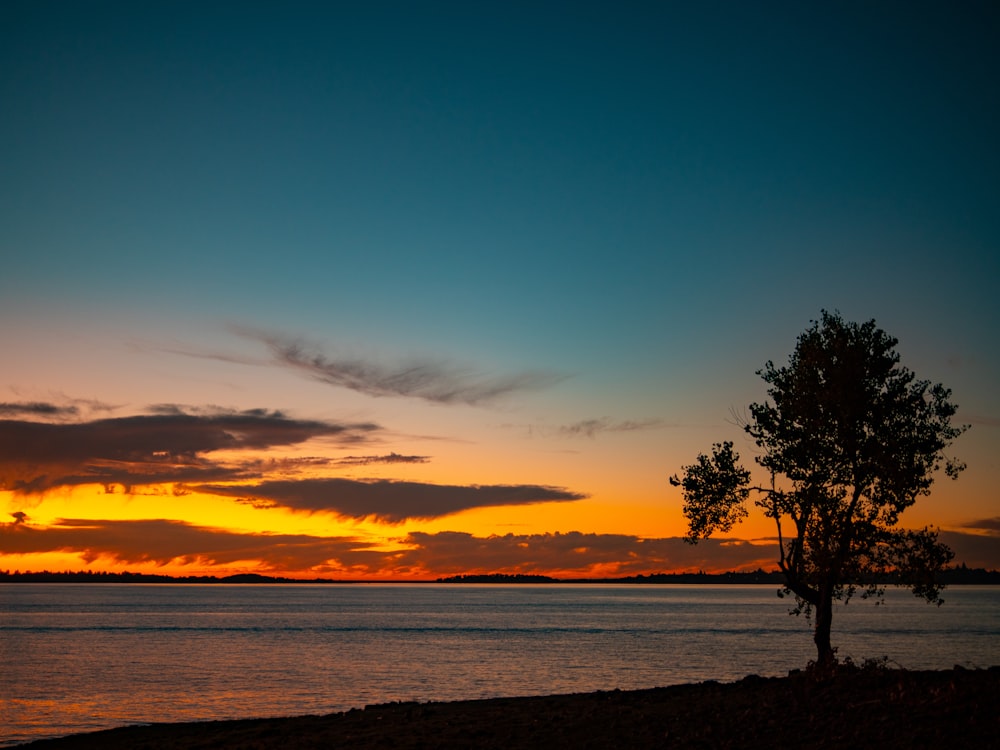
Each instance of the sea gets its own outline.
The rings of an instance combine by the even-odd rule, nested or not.
[[[778,598],[775,585],[495,584],[46,584],[0,583],[0,748],[39,739],[134,724],[330,713],[395,701],[439,701],[635,689],[711,680],[734,681],[749,675],[778,676],[803,667],[814,657],[810,622],[789,614],[790,601]],[[890,589],[883,605],[856,599],[835,611],[832,637],[841,659],[874,660],[909,669],[983,668],[1000,664],[1000,586],[953,586],[945,590],[943,607],[929,605],[903,590]]]

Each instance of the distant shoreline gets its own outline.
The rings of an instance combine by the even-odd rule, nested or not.
[[[318,578],[303,579],[255,574],[239,574],[227,576],[174,576],[125,572],[63,571],[19,572],[0,571],[0,583],[129,583],[202,584],[405,584],[443,583],[448,584],[514,584],[523,585],[572,584],[731,584],[743,585],[764,584],[782,585],[784,578],[779,571],[758,571],[737,571],[714,574],[701,572],[659,573],[613,578],[561,578],[532,574],[509,574],[499,573],[462,575],[426,580],[355,580]],[[1000,585],[1000,571],[961,566],[944,569],[937,581],[944,585]],[[893,581],[887,579],[886,585],[892,585]]]

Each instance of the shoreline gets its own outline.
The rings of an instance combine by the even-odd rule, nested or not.
[[[825,680],[803,670],[770,679],[752,675],[730,684],[710,681],[639,690],[471,700],[437,703],[387,703],[333,714],[279,718],[136,725],[31,742],[16,746],[36,750],[132,749],[161,750],[340,747],[361,750],[380,748],[505,748],[645,748],[662,747],[763,748],[809,746],[813,748],[990,747],[1000,735],[1000,665],[988,668],[916,671],[843,667]]]
[[[610,578],[557,578],[544,575],[491,573],[487,574],[469,574],[422,580],[329,579],[323,578],[304,579],[263,575],[254,573],[223,576],[177,576],[123,572],[63,571],[12,572],[0,570],[0,583],[75,583],[241,585],[298,585],[305,584],[324,585],[403,584],[497,584],[502,585],[593,584],[654,585],[673,584],[706,585],[718,584],[757,585],[764,584],[783,585],[784,577],[779,571],[758,569],[753,571],[732,571],[717,573],[693,572],[654,573]],[[1000,585],[1000,571],[967,567],[963,564],[946,568],[939,576],[938,582],[947,586],[958,585]],[[893,580],[885,580],[886,585],[893,585]]]

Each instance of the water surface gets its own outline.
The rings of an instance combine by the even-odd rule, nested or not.
[[[371,584],[315,585],[26,584],[0,584],[0,747],[38,738],[135,723],[326,713],[394,700],[444,700],[651,687],[710,679],[735,680],[748,674],[781,675],[805,665],[814,654],[807,620],[787,615],[788,603],[775,597],[776,586]],[[841,657],[881,658],[910,669],[1000,665],[1000,587],[950,587],[943,607],[933,607],[894,589],[883,607],[858,600],[834,613],[834,641]]]

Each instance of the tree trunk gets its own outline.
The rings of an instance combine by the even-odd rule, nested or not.
[[[815,606],[815,619],[814,641],[817,648],[817,667],[826,668],[832,666],[834,662],[834,651],[831,645],[831,632],[833,608],[832,592],[825,586],[820,589],[818,600]]]

